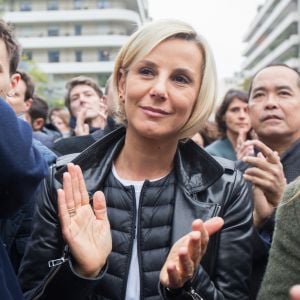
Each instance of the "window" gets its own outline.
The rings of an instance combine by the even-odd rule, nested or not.
[[[110,54],[108,50],[100,50],[99,53],[99,61],[109,61],[110,59]]]
[[[33,51],[31,51],[25,50],[27,51],[23,51],[23,55],[21,56],[23,56],[25,60],[27,60],[31,61],[33,57],[32,52]]]
[[[59,27],[56,25],[52,25],[48,27],[48,36],[59,36]]]
[[[22,1],[20,4],[20,11],[31,11],[32,9],[31,1]]]
[[[74,9],[81,9],[82,7],[82,1],[80,0],[74,0]]]
[[[82,25],[80,24],[75,24],[74,29],[76,37],[77,36],[81,35],[82,33]]]
[[[98,0],[97,3],[97,8],[102,9],[106,8],[110,8],[111,6],[111,2],[107,0]]]
[[[55,62],[59,62],[59,51],[57,50],[52,50],[48,51],[48,62],[54,63]]]
[[[50,10],[57,10],[59,9],[59,5],[57,0],[48,0],[47,5],[47,9]]]
[[[78,62],[82,62],[82,51],[80,50],[76,50],[75,53],[75,61]]]

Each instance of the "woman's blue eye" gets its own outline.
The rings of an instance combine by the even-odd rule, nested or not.
[[[139,73],[143,75],[153,75],[153,71],[149,68],[143,68],[139,70]]]
[[[190,82],[190,80],[184,76],[180,75],[178,75],[174,77],[174,80],[179,83],[184,84],[186,84]]]

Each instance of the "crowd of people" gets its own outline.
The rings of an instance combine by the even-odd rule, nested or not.
[[[123,46],[115,60],[114,70],[103,89],[91,78],[85,76],[71,77],[66,86],[65,107],[49,107],[47,101],[35,93],[35,84],[27,73],[19,69],[20,47],[9,24],[0,20],[0,196],[0,299],[8,300],[31,299],[114,299],[135,300],[178,299],[231,300],[300,299],[300,255],[298,238],[300,201],[300,74],[289,66],[277,64],[264,67],[253,76],[249,92],[231,88],[225,95],[212,119],[217,104],[217,75],[213,54],[206,40],[187,23],[175,20],[161,20],[146,24],[132,35]]]

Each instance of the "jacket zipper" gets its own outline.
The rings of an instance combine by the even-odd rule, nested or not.
[[[189,291],[186,293],[191,296],[193,300],[205,300],[197,293],[196,292],[192,287],[191,287]]]
[[[141,228],[140,220],[142,201],[144,194],[145,189],[147,186],[149,181],[147,180],[146,180],[143,185],[141,190],[139,202],[138,212],[137,219],[138,217],[137,228],[137,249],[138,263],[139,269],[140,287],[140,299],[144,299],[142,298],[143,284],[142,276],[141,263],[141,254],[140,245],[139,240],[140,242],[140,236]]]
[[[129,272],[130,265],[132,257],[132,253],[133,245],[136,233],[136,214],[137,216],[136,210],[136,206],[135,191],[133,186],[130,187],[133,201],[133,210],[132,227],[130,243],[130,251],[129,262],[127,265],[125,276],[126,279],[124,280],[123,291],[122,299],[125,298],[127,285]]]
[[[49,260],[48,263],[49,268],[55,267],[58,266],[55,270],[54,268],[53,271],[49,276],[43,285],[42,289],[41,290],[33,299],[34,300],[36,300],[40,298],[40,297],[44,292],[48,284],[56,274],[60,268],[61,263],[62,264],[69,260],[68,256],[69,254],[69,249],[67,245],[64,248],[63,256],[61,258],[52,260]]]

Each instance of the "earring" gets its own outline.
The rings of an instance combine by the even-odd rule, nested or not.
[[[120,93],[119,98],[122,103],[125,103],[125,101],[122,94],[121,95]]]

